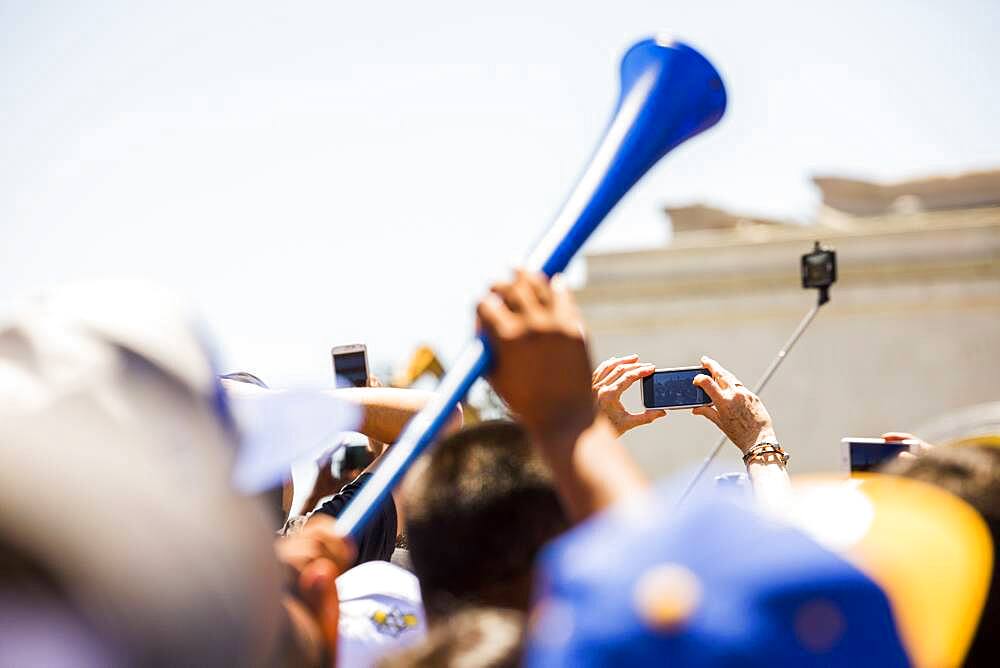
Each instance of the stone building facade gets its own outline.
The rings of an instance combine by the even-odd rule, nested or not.
[[[837,469],[842,436],[876,436],[888,430],[915,431],[940,415],[1000,399],[1000,170],[963,176],[883,185],[833,178],[815,178],[825,198],[815,224],[807,226],[744,218],[702,206],[669,209],[675,232],[669,246],[641,251],[591,254],[586,257],[587,283],[576,293],[591,331],[595,362],[615,354],[637,353],[661,367],[697,364],[700,354],[710,354],[751,387],[816,298],[815,291],[801,289],[798,258],[818,239],[838,250],[839,278],[827,303],[762,396],[776,422],[779,439],[792,455],[792,473]],[[649,473],[659,476],[700,462],[719,434],[706,419],[680,411],[626,436],[626,442]],[[727,443],[716,471],[742,469],[735,447]],[[626,404],[636,410],[640,404],[637,386],[626,394]]]

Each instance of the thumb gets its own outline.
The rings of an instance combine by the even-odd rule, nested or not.
[[[692,409],[692,414],[702,416],[708,419],[721,429],[720,417],[716,408],[712,406],[702,406]]]
[[[662,409],[649,409],[643,413],[633,414],[629,416],[630,427],[634,427],[649,424],[667,415],[667,411]]]

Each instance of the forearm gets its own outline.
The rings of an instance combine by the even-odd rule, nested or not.
[[[791,492],[791,484],[785,465],[780,458],[773,455],[752,456],[746,463],[747,473],[754,496],[759,506],[767,510],[774,510],[779,511],[785,509]],[[753,444],[764,443],[778,443],[773,426],[769,423],[753,439],[747,440]],[[752,448],[747,448],[744,453],[749,452]]]
[[[330,395],[359,405],[363,408],[363,420],[357,431],[384,443],[392,443],[396,441],[409,420],[427,404],[435,394],[431,392],[410,389],[380,388],[344,388],[328,391]],[[461,407],[457,407],[443,433],[449,433],[461,427],[462,423]]]
[[[601,415],[590,426],[579,432],[552,436],[534,435],[536,442],[553,473],[557,488],[572,519],[578,522],[624,499],[643,492],[648,486],[648,482],[628,452],[617,437],[617,433],[609,420]]]
[[[764,462],[753,458],[747,465],[747,472],[755,498],[760,506],[768,510],[779,510],[787,507],[787,503],[791,492],[790,478],[784,465],[776,461]]]
[[[278,656],[280,665],[299,666],[314,666],[319,667],[333,665],[332,661],[333,657],[324,640],[322,632],[314,616],[299,599],[286,593],[282,598],[282,606],[288,627],[282,641]]]

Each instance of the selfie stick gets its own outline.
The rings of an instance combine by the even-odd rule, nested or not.
[[[817,302],[802,319],[792,334],[752,389],[752,393],[759,396],[782,363],[789,352],[812,322],[821,307],[829,301],[829,284],[827,285],[817,286],[818,292]],[[717,456],[728,439],[724,433],[713,449],[705,459],[687,486],[677,502],[677,506],[682,505],[697,483]],[[820,245],[817,240],[814,252],[820,252]]]
[[[720,76],[710,62],[697,51],[683,43],[646,39],[632,46],[622,59],[620,70],[621,89],[615,112],[604,136],[582,176],[550,228],[526,261],[526,268],[551,277],[563,270],[611,209],[658,160],[682,142],[713,126],[723,116],[727,97]],[[337,522],[338,530],[357,538],[361,529],[452,415],[453,409],[466,394],[474,381],[487,371],[492,361],[487,339],[482,334],[466,348],[438,386],[434,398],[408,424],[397,443],[389,449],[371,477],[345,509]]]

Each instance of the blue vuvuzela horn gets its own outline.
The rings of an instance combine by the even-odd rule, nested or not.
[[[549,229],[524,263],[525,268],[552,276],[563,270],[618,201],[658,160],[681,143],[716,124],[726,108],[726,92],[720,76],[711,63],[696,50],[680,42],[646,39],[629,48],[621,62],[621,91],[611,123],[585,171]],[[398,442],[385,453],[374,474],[338,517],[338,530],[357,538],[362,527],[424,449],[433,441],[473,382],[487,371],[492,361],[488,343],[482,335],[469,344],[438,386],[434,399],[409,422]]]

